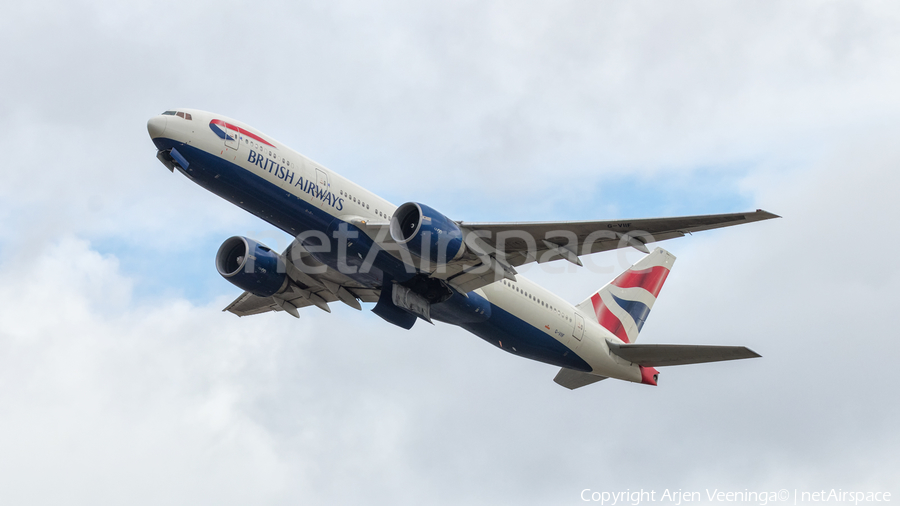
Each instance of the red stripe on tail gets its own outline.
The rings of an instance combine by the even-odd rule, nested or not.
[[[645,289],[655,297],[657,297],[670,271],[666,267],[660,266],[655,266],[651,268],[639,271],[626,271],[614,280],[612,284],[618,287],[623,288],[641,287]]]
[[[624,342],[628,343],[630,342],[626,331],[620,319],[616,316],[608,309],[598,293],[592,296],[591,300],[598,323],[611,332]]]

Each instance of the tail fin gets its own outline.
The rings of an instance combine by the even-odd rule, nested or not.
[[[577,309],[586,315],[594,314],[600,325],[610,331],[625,343],[634,343],[675,261],[675,256],[661,248],[657,248],[650,253],[601,289],[578,305]]]

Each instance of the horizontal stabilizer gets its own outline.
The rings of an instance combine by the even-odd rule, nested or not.
[[[556,383],[571,390],[597,382],[608,378],[603,376],[599,376],[566,368],[561,368],[559,372],[554,379]]]
[[[621,344],[608,342],[609,348],[611,352],[628,361],[638,365],[651,367],[679,365],[723,361],[760,357],[760,355],[745,347],[741,346],[680,345],[658,344]]]

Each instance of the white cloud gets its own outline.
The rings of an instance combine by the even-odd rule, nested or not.
[[[5,162],[0,174],[0,447],[0,496],[4,503],[243,503],[575,503],[582,488],[795,487],[889,488],[897,476],[890,358],[898,352],[890,319],[898,273],[892,264],[897,180],[897,9],[889,3],[565,3],[374,4],[345,2],[317,6],[210,3],[144,5],[29,3],[12,5],[0,22],[4,52],[0,113],[9,127],[0,142]],[[422,325],[404,333],[367,313],[305,311],[299,321],[280,315],[238,319],[219,311],[234,294],[209,265],[216,245],[230,233],[265,236],[265,225],[159,165],[143,126],[149,115],[180,104],[211,109],[245,120],[381,194],[461,207],[488,220],[498,206],[528,208],[564,200],[590,217],[616,203],[593,202],[591,192],[610,177],[683,174],[685,180],[730,171],[741,172],[743,197],[785,218],[686,238],[665,244],[679,259],[641,338],[649,342],[744,343],[765,356],[750,362],[665,369],[658,389],[607,381],[572,393],[552,384],[553,368],[507,355],[456,328]],[[613,275],[528,273],[575,303]],[[199,283],[223,296],[189,301],[176,290]],[[480,199],[459,190],[473,187],[494,199]]]

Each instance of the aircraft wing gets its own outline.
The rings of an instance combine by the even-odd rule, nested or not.
[[[535,261],[541,262],[567,257],[565,249],[579,256],[631,246],[647,253],[645,244],[683,236],[690,233],[770,219],[778,216],[762,210],[756,212],[660,218],[603,221],[480,223],[460,222],[461,226],[469,231],[486,237],[484,241],[495,249],[503,251],[509,264],[515,266]],[[537,255],[528,255],[528,236],[534,239]]]
[[[639,365],[652,367],[693,364],[761,357],[757,353],[743,346],[674,345],[662,344],[622,344],[607,342],[611,352],[628,361]]]
[[[248,316],[273,311],[286,311],[294,316],[299,317],[296,310],[310,306],[316,306],[330,313],[328,303],[340,301],[357,309],[362,309],[358,301],[369,302],[377,302],[381,292],[380,288],[367,287],[336,271],[316,261],[298,242],[294,241],[282,255],[287,267],[287,272],[290,282],[288,289],[272,297],[261,297],[246,291],[224,309],[238,316]],[[315,269],[299,269],[295,262],[301,262],[306,266],[310,266]],[[320,274],[311,271],[322,271]]]
[[[274,297],[259,297],[249,292],[245,291],[222,311],[230,311],[237,316],[246,316],[264,313],[271,311],[281,311],[283,310],[275,301]],[[315,304],[307,299],[291,300],[290,302],[298,309]],[[326,303],[331,301],[323,300]]]
[[[518,266],[533,262],[540,263],[563,259],[582,266],[579,256],[626,247],[632,247],[649,254],[646,244],[683,236],[690,233],[776,218],[777,215],[761,210],[755,212],[643,219],[601,221],[526,222],[483,223],[471,222],[457,222],[464,233],[467,249],[462,258],[448,264],[445,269],[437,271],[431,276],[443,279],[463,294],[504,278],[514,278]],[[371,223],[366,225],[373,235],[390,241],[387,231],[388,223]]]

